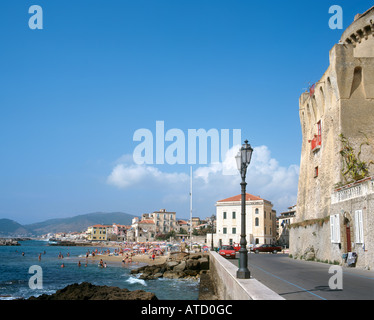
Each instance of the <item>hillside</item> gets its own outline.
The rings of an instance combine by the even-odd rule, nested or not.
[[[0,236],[6,237],[11,236],[21,236],[28,235],[29,231],[23,226],[15,221],[10,219],[0,219]]]
[[[114,223],[130,225],[132,220],[135,216],[130,214],[119,212],[107,213],[98,212],[94,213],[84,214],[66,218],[51,219],[41,222],[25,225],[21,225],[14,221],[9,219],[0,219],[0,235],[2,230],[8,232],[3,235],[14,236],[20,234],[18,230],[25,230],[24,234],[29,233],[36,235],[40,235],[48,233],[63,232],[78,232],[86,230],[88,226],[96,224],[106,224],[110,225]]]

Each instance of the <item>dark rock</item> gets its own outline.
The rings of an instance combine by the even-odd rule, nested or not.
[[[205,274],[209,269],[209,255],[203,254],[182,254],[180,255],[173,255],[172,260],[166,262],[162,264],[154,265],[149,265],[138,268],[131,271],[132,274],[141,274],[139,278],[145,280],[159,279],[160,277],[177,279],[184,278],[198,278],[205,270]]]
[[[208,259],[204,257],[204,258],[199,259],[200,265],[200,270],[209,270],[209,261]]]
[[[192,270],[198,270],[200,265],[200,262],[197,260],[193,259],[189,259],[188,261],[187,259],[187,264],[186,268]]]
[[[218,300],[216,289],[214,282],[211,277],[212,276],[208,273],[204,273],[200,275],[200,279],[199,296],[198,300]]]
[[[31,297],[27,300],[158,300],[155,294],[141,290],[130,291],[127,289],[122,289],[117,287],[101,286],[97,286],[87,282],[84,282],[80,284],[75,283],[64,288],[51,295],[44,294],[38,297]]]

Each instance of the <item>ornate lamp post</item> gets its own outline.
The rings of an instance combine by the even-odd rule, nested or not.
[[[247,183],[245,181],[247,169],[250,163],[252,155],[253,150],[246,140],[242,146],[236,157],[237,167],[241,175],[242,181],[240,184],[241,186],[241,236],[240,243],[241,247],[239,251],[239,268],[237,272],[237,279],[250,279],[250,272],[247,267],[248,263],[247,258],[247,254],[248,252],[246,248],[247,241],[246,240],[246,187]]]

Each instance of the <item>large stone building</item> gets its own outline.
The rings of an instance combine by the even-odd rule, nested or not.
[[[163,234],[168,233],[171,231],[176,231],[177,227],[176,212],[169,212],[165,210],[167,209],[162,209],[158,211],[155,211],[148,216],[154,220],[156,227],[156,231],[157,233],[161,233]]]
[[[91,226],[88,227],[86,232],[87,238],[87,240],[96,241],[106,241],[108,232],[107,231],[108,226],[99,224]]]
[[[301,258],[307,253],[313,252],[315,258],[323,261],[327,260],[342,263],[349,252],[357,253],[357,266],[374,267],[373,245],[374,217],[374,191],[373,184],[374,166],[370,164],[374,157],[374,7],[364,13],[356,16],[355,20],[344,32],[339,42],[330,50],[330,65],[324,75],[309,91],[302,94],[299,101],[299,113],[303,138],[300,165],[296,222],[290,230],[290,253]]]
[[[289,207],[287,211],[280,213],[279,217],[277,217],[277,227],[278,239],[277,237],[278,244],[283,245],[281,246],[289,247],[289,231],[290,225],[294,223],[296,215],[296,205]]]
[[[132,221],[131,227],[127,232],[127,239],[125,240],[132,242],[150,242],[155,240],[156,234],[156,230],[155,221],[152,219],[145,219],[144,215],[140,221],[138,217],[133,218]]]
[[[246,196],[246,235],[247,245],[252,244],[265,243],[269,244],[275,242],[276,230],[276,212],[272,209],[273,205],[270,201],[261,198],[247,193]],[[224,245],[238,243],[240,242],[241,224],[241,195],[239,195],[216,202],[216,232],[213,238],[214,246]],[[210,244],[211,238],[208,238],[207,243]]]

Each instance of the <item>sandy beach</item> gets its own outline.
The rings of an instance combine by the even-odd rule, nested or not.
[[[100,246],[100,249],[93,257],[91,253],[87,258],[83,257],[79,260],[82,264],[86,261],[98,261],[103,260],[103,262],[112,263],[119,263],[123,264],[123,260],[131,256],[131,259],[132,259],[132,263],[127,261],[124,265],[132,266],[140,264],[144,264],[153,265],[160,264],[164,263],[167,259],[167,253],[164,255],[156,255],[154,260],[152,259],[152,255],[148,253],[137,253],[132,256],[128,250],[122,253],[118,253],[119,249],[119,246],[107,247],[103,250],[103,246]],[[113,253],[116,248],[118,250],[116,254]],[[110,253],[104,252],[109,248]]]
[[[127,263],[127,265],[135,265],[140,263],[152,265],[159,264],[161,264],[165,262],[167,258],[167,256],[156,256],[154,261],[151,259],[149,255],[143,254],[140,254],[132,256],[132,261],[131,263]],[[100,261],[101,258],[104,262],[115,262],[122,263],[122,260],[126,258],[126,254],[122,255],[114,255],[102,254],[98,254],[93,257],[91,256],[87,257],[88,261],[89,261],[95,260]],[[83,257],[81,262],[85,260],[87,258]]]

